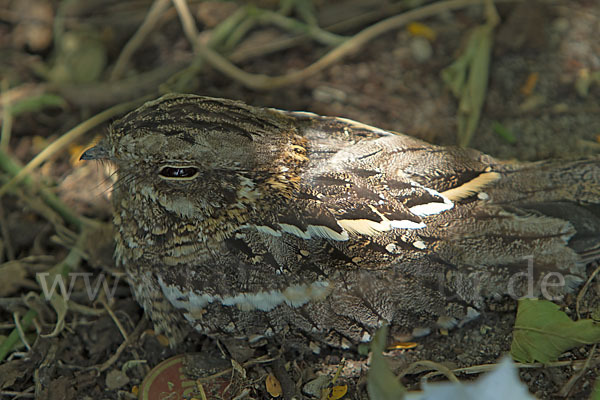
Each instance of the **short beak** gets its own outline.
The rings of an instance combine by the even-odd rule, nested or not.
[[[80,160],[100,160],[107,159],[109,156],[104,139],[94,146],[88,149],[81,155]]]

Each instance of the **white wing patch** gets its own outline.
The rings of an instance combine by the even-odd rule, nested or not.
[[[343,219],[337,220],[337,223],[342,229],[341,233],[324,225],[308,225],[306,231],[292,224],[278,223],[280,229],[275,229],[265,225],[252,225],[256,230],[279,238],[283,233],[288,233],[306,240],[313,238],[322,238],[340,241],[345,241],[349,240],[349,234],[373,236],[394,229],[421,229],[426,227],[426,224],[421,221],[417,222],[409,220],[390,220],[376,209],[376,207],[369,205],[370,209],[380,218],[380,222],[368,219]],[[438,205],[439,212],[442,212],[453,207],[453,203],[444,198],[444,203],[433,203],[412,207],[429,207],[428,211],[432,210],[434,204]],[[443,197],[433,190],[437,196]],[[422,215],[412,212],[418,216]],[[249,226],[245,224],[244,228]]]
[[[344,231],[339,233],[326,226],[321,226],[309,225],[307,232],[313,237],[317,237],[326,238],[339,241],[345,241],[349,239],[348,233]]]
[[[311,236],[307,228],[306,232],[303,231],[298,227],[294,225],[282,223],[277,224],[280,226],[282,231],[285,232],[292,234],[299,237],[307,240],[311,238]]]
[[[280,237],[283,232],[292,234],[306,240],[313,238],[321,238],[330,239],[338,241],[347,241],[349,238],[348,233],[344,231],[340,232],[337,232],[327,226],[313,225],[308,225],[306,232],[294,225],[282,223],[278,223],[281,230],[275,230],[267,226],[261,225],[255,225],[255,227],[258,231],[269,234],[273,236]]]
[[[269,234],[276,237],[280,237],[282,234],[282,232],[274,229],[268,226],[262,225],[254,225],[254,228],[258,231],[264,233]],[[247,226],[245,225],[240,228],[246,228]]]
[[[366,219],[357,219],[353,220],[347,219],[345,220],[339,220],[338,224],[347,231],[354,234],[359,234],[371,236],[374,236],[383,232],[392,230],[393,229],[421,229],[427,226],[422,222],[419,223],[407,220],[395,221],[386,220],[379,222]]]
[[[421,221],[416,222],[408,219],[396,220],[391,220],[378,211],[376,207],[369,205],[372,211],[379,217],[381,221],[376,221],[369,219],[341,219],[336,221],[342,229],[342,233],[324,225],[307,225],[306,231],[292,224],[278,223],[279,229],[263,225],[254,225],[258,231],[279,237],[284,233],[288,233],[306,240],[313,238],[322,238],[340,241],[349,241],[349,234],[373,236],[395,229],[422,229],[426,227],[425,223]],[[454,202],[468,197],[479,192],[486,186],[500,178],[500,174],[488,171],[458,187],[442,192],[426,187],[414,182],[411,184],[426,191],[435,198],[441,200],[413,206],[407,209],[416,217],[425,217],[440,214],[453,208]]]
[[[426,227],[426,224],[422,222],[416,222],[408,220],[391,220],[390,223],[391,228],[398,229],[421,229]]]
[[[369,205],[372,211],[378,215],[382,220],[379,222],[366,219],[349,219],[339,220],[338,223],[341,227],[350,232],[356,234],[361,234],[371,236],[393,229],[421,229],[427,226],[422,222],[416,222],[408,220],[390,220],[382,214],[373,206]]]
[[[310,284],[301,284],[289,286],[282,291],[276,290],[241,293],[234,296],[226,296],[212,295],[200,292],[189,292],[183,293],[175,286],[167,285],[162,278],[158,276],[159,283],[164,294],[174,307],[184,309],[193,314],[197,313],[208,305],[214,303],[220,303],[225,306],[235,306],[243,310],[251,310],[270,311],[279,305],[286,304],[295,308],[299,307],[311,301],[319,301],[325,299],[331,291],[331,288],[328,281],[316,281]]]
[[[374,236],[380,233],[385,231],[389,231],[391,228],[389,221],[378,222],[366,219],[345,219],[343,220],[339,220],[338,223],[343,229],[353,234],[360,234],[370,236]]]
[[[390,132],[379,128],[346,118],[338,117],[337,116],[336,120],[344,122],[353,127],[358,128],[364,129],[370,131],[375,132],[383,136],[393,136],[393,133]]]
[[[422,186],[421,187],[435,197],[443,198],[443,202],[434,202],[423,204],[416,205],[409,208],[409,211],[416,215],[421,217],[439,214],[450,209],[454,208],[454,203],[446,196],[440,193],[435,190]]]
[[[481,191],[485,187],[497,180],[502,176],[496,172],[486,172],[481,174],[475,178],[455,188],[447,190],[441,193],[445,197],[453,201],[457,201],[471,196]]]

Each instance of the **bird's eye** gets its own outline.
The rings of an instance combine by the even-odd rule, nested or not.
[[[198,168],[194,167],[184,166],[176,166],[168,165],[162,167],[159,172],[160,177],[169,180],[190,180],[195,178],[199,174]]]

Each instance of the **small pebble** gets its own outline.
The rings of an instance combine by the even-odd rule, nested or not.
[[[410,42],[409,45],[412,55],[417,62],[423,63],[429,60],[433,55],[433,49],[429,41],[423,37],[413,37]]]
[[[321,375],[316,378],[306,383],[303,387],[303,392],[309,395],[320,398],[322,389],[326,387],[329,383],[329,377],[325,375]]]
[[[347,97],[346,93],[342,90],[333,87],[327,86],[319,86],[313,90],[313,98],[317,101],[325,103],[330,103],[337,102],[344,103]]]
[[[128,384],[129,383],[129,379],[126,374],[119,370],[112,370],[107,373],[106,380],[105,380],[107,388],[110,390],[118,389]]]

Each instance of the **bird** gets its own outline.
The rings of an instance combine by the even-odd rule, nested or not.
[[[557,301],[586,280],[586,265],[600,257],[600,157],[594,156],[578,159],[507,163],[472,149],[431,145],[416,138],[343,118],[251,106],[239,101],[186,94],[169,94],[144,104],[112,124],[106,137],[82,155],[83,160],[101,160],[115,165],[117,177],[112,192],[116,263],[126,271],[134,296],[156,328],[176,346],[193,329],[209,336],[235,338],[253,343],[263,339],[349,348],[370,341],[379,326],[389,326],[395,338],[421,337],[437,329],[452,329],[471,322],[501,299],[540,296]]]

